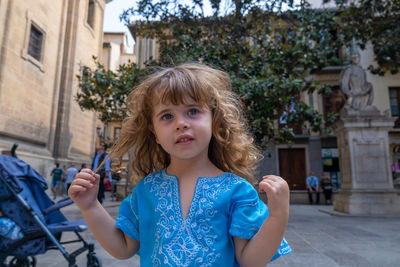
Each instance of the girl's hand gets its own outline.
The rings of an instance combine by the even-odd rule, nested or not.
[[[263,180],[259,184],[259,192],[264,192],[267,194],[268,202],[268,208],[271,216],[278,216],[282,218],[288,218],[289,212],[289,204],[290,194],[288,185],[286,181],[282,178],[278,176],[272,175],[266,175],[268,176],[263,176]]]
[[[76,175],[68,190],[68,194],[72,200],[76,203],[81,210],[85,210],[90,208],[98,201],[97,198],[98,190],[99,186],[100,176],[89,169],[84,169]]]

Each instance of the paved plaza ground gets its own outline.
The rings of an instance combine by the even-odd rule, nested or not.
[[[321,266],[325,267],[344,266],[361,266],[365,267],[372,266],[400,266],[400,217],[371,217],[349,216],[337,214],[332,217],[333,211],[332,206],[316,205],[292,205],[288,227],[285,235],[294,252],[279,259],[269,265],[277,267],[282,266]],[[85,240],[96,243],[96,252],[102,260],[104,267],[128,267],[140,266],[138,256],[122,261],[114,259],[99,246],[88,229],[84,234]],[[37,256],[37,267],[69,266],[58,250],[48,251],[43,255]],[[71,205],[61,211],[71,220],[82,219],[79,211],[75,205]],[[117,217],[119,202],[113,201],[107,196],[104,206],[112,216]],[[86,266],[86,254],[78,256],[78,266]],[[68,245],[66,251],[72,251],[74,245]],[[68,239],[67,234],[63,238]]]

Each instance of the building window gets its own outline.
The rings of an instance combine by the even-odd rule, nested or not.
[[[145,63],[148,59],[148,44],[149,42],[148,38],[144,38],[143,43],[143,63]]]
[[[89,0],[88,9],[87,19],[87,23],[89,24],[91,28],[94,28],[95,14],[95,4],[94,0]]]
[[[390,104],[391,112],[392,116],[399,116],[400,112],[399,113],[400,99],[400,87],[391,87],[389,88]]]
[[[300,100],[300,94],[297,94],[293,100],[294,102],[291,103],[290,106],[287,106],[282,113],[279,119],[279,128],[282,128],[286,126],[293,131],[294,134],[299,135],[303,134],[303,129],[301,125],[297,125],[292,123],[288,123],[287,121],[287,117],[289,113],[291,113],[296,112],[294,106],[295,108],[295,102],[299,102]]]
[[[114,137],[113,135],[114,140],[116,140],[120,137],[119,136],[121,128],[119,127],[115,127],[114,130]]]
[[[309,93],[308,95],[309,99],[309,104],[310,108],[314,109],[314,98],[313,93]]]
[[[152,59],[153,55],[153,44],[154,40],[152,39],[150,39],[149,42],[149,59]]]
[[[400,128],[400,87],[389,87],[390,106],[392,116],[395,117],[399,117],[395,122],[394,128]]]
[[[85,82],[89,79],[90,79],[90,71],[89,67],[83,65],[81,68],[82,72],[82,81]]]
[[[142,66],[143,64],[143,53],[142,48],[143,50],[142,45],[142,40],[139,40],[138,51],[138,60],[139,66]]]
[[[37,67],[41,72],[45,72],[44,66],[43,62],[45,61],[45,56],[44,54],[46,42],[46,29],[45,25],[41,24],[39,20],[34,19],[31,12],[26,12],[26,22],[25,26],[23,46],[21,50],[21,56],[24,60],[28,61]]]
[[[340,110],[341,110],[345,103],[345,100],[344,95],[341,90],[339,86],[332,86],[331,89],[331,93],[323,95],[323,107],[324,115],[326,122],[326,126],[329,126],[333,123],[328,121],[328,114],[332,114],[333,113],[338,114]]]
[[[28,54],[38,61],[40,62],[41,60],[42,49],[43,39],[43,34],[35,25],[31,24],[30,34],[29,39],[28,50]]]

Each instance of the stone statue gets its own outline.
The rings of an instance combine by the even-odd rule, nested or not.
[[[341,82],[341,89],[343,93],[347,96],[347,103],[344,105],[354,110],[359,111],[374,109],[372,105],[373,99],[374,97],[372,84],[366,80],[366,74],[359,64],[360,60],[360,56],[357,52],[352,55],[352,64],[342,71],[340,80]]]

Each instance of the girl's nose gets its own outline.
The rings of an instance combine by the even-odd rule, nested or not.
[[[187,129],[189,128],[189,124],[185,119],[181,118],[180,117],[177,121],[176,128],[176,130],[180,130]]]

